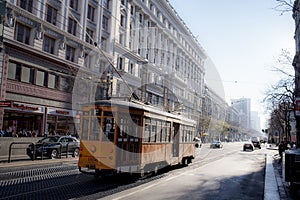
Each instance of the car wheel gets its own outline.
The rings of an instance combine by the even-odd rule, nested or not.
[[[246,151],[245,147],[243,150],[244,151]]]
[[[51,152],[50,157],[53,159],[58,158],[59,153],[58,152],[56,149],[53,149]]]
[[[73,153],[73,157],[78,157],[79,155],[79,149],[77,148],[76,147]]]

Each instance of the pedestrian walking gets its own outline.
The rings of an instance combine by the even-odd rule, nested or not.
[[[278,149],[280,157],[279,163],[283,162],[282,161],[283,153],[287,148],[287,145],[282,141],[281,141],[278,147]]]

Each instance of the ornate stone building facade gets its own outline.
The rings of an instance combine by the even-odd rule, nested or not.
[[[171,112],[177,112],[199,121],[202,110],[205,71],[204,64],[207,56],[204,50],[169,2],[164,0],[7,0],[6,5],[6,11],[2,23],[4,27],[1,49],[1,66],[2,72],[1,81],[1,90],[0,127],[13,133],[28,131],[34,131],[40,135],[56,132],[62,134],[67,132],[76,133],[75,125],[79,121],[74,117],[80,115],[80,103],[101,99],[125,98],[130,99],[136,99]]]

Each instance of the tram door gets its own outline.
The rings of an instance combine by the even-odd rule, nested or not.
[[[118,148],[118,164],[122,166],[125,165],[129,165],[138,164],[139,162],[139,157],[140,135],[140,116],[131,115],[131,119],[126,116],[124,116],[120,115],[119,119],[118,138],[117,142]]]
[[[173,157],[178,157],[179,155],[179,130],[180,124],[178,123],[173,123],[173,131],[174,135],[173,144]]]

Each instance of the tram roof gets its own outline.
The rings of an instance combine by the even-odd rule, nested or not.
[[[112,99],[110,100],[100,100],[93,102],[92,102],[89,104],[83,104],[86,105],[84,106],[93,104],[96,106],[116,106],[127,107],[142,110],[151,113],[158,114],[162,116],[173,118],[180,120],[186,121],[190,123],[196,123],[195,120],[191,119],[188,118],[181,115],[168,112],[164,111],[163,110],[151,105],[144,104],[143,102],[132,100],[134,101],[127,101],[116,99]]]

